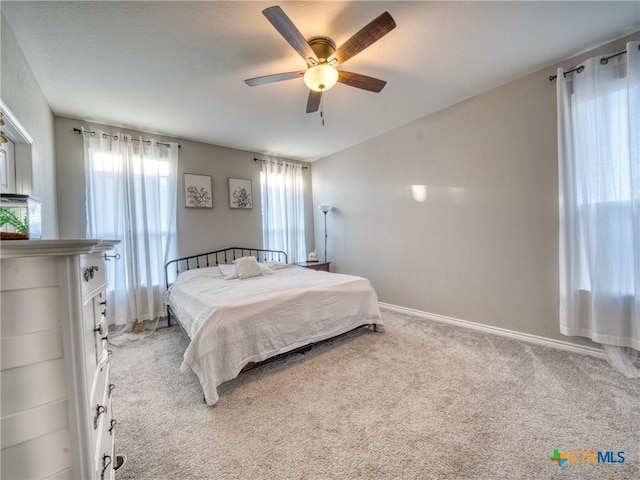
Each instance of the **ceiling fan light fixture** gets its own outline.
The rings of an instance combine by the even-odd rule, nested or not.
[[[339,74],[336,68],[326,63],[316,65],[308,68],[304,75],[304,79],[305,83],[312,91],[323,92],[330,89],[337,83]]]

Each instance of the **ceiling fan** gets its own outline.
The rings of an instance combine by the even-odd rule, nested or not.
[[[315,112],[319,109],[323,93],[339,82],[350,86],[377,93],[383,89],[387,82],[379,79],[338,69],[345,62],[384,36],[396,27],[395,21],[388,12],[384,12],[356,33],[337,49],[335,43],[330,37],[318,36],[306,40],[294,24],[279,6],[274,6],[263,10],[263,14],[291,46],[297,51],[307,64],[307,70],[268,75],[245,80],[246,85],[255,86],[303,77],[310,91],[307,103],[306,113]]]

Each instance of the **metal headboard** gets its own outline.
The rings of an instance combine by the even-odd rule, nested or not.
[[[172,282],[181,272],[193,269],[210,267],[222,264],[231,264],[236,259],[247,256],[252,256],[256,257],[257,261],[263,263],[271,261],[275,261],[287,263],[287,254],[283,251],[238,247],[229,247],[220,250],[198,254],[177,259],[171,260],[165,264],[165,278],[167,289]]]

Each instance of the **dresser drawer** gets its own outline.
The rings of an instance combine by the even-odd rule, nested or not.
[[[92,412],[95,418],[96,409],[96,405],[105,405],[106,400],[109,396],[108,388],[110,376],[110,372],[109,359],[107,351],[103,351],[102,353],[100,365],[96,371],[96,374],[93,380],[90,398],[90,403],[92,407]],[[98,424],[92,421],[92,425],[96,425]]]
[[[108,357],[105,352],[104,360],[96,372],[90,397],[90,420],[92,444],[92,451],[95,452],[94,462],[98,462],[98,452],[105,425],[109,428],[111,411],[110,405],[109,386],[110,372],[109,368]]]
[[[104,405],[104,413],[97,418],[97,423],[98,427],[94,432],[95,443],[93,445],[94,450],[95,474],[95,479],[110,479],[114,478],[113,462],[115,458],[114,453],[114,434],[115,422],[113,421],[111,405],[111,392],[113,387],[110,383],[110,370],[107,355],[105,351],[105,363],[103,369],[99,369],[99,376],[104,377],[99,381],[101,382],[96,388],[96,395],[100,393],[103,395],[100,405]]]
[[[112,421],[110,399],[108,399],[109,412],[103,421],[101,433],[98,444],[96,447],[96,473],[95,478],[99,480],[110,480],[114,478],[115,472],[113,469],[115,458],[113,429],[116,425]]]
[[[108,349],[108,325],[106,315],[106,309],[105,292],[103,290],[86,299],[83,305],[83,310],[84,350],[85,358],[86,378],[89,380],[93,379],[97,366],[100,362],[103,355],[103,350]]]
[[[95,292],[102,289],[106,286],[106,263],[103,255],[99,254],[80,255],[80,270],[81,290],[83,299],[83,303],[89,297],[94,295]]]
[[[100,342],[96,339],[99,334],[96,330],[97,323],[94,314],[94,299],[90,299],[83,305],[82,320],[82,324],[84,340],[84,355],[85,377],[87,381],[88,388],[92,387],[90,382],[94,377],[101,353]]]
[[[102,317],[94,329],[95,340],[96,350],[96,365],[99,364],[103,355],[103,350],[108,350],[108,327],[106,318]]]

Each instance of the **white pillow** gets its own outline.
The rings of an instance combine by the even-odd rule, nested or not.
[[[237,269],[235,264],[218,264],[218,270],[225,280],[230,280],[239,278]],[[264,275],[274,273],[266,264],[260,263],[258,264]]]
[[[235,264],[238,276],[240,279],[253,278],[251,277],[261,276],[264,274],[263,270],[258,263],[255,257],[249,256],[235,260]]]
[[[259,265],[262,270],[264,275],[270,274],[274,272],[264,263],[259,263]]]
[[[234,264],[219,264],[218,267],[220,272],[226,280],[234,279],[238,279],[238,275],[236,267]]]

